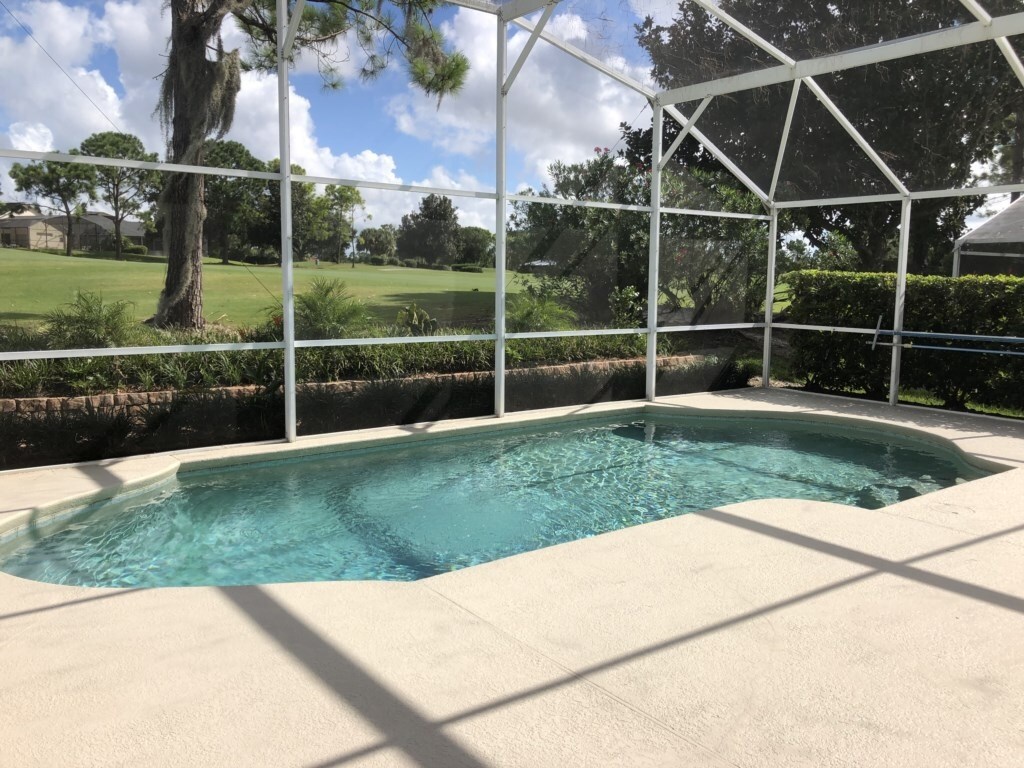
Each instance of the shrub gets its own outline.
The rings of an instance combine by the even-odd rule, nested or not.
[[[368,263],[375,266],[384,266],[387,262],[387,258],[383,256],[375,255],[371,255],[368,259]]]
[[[622,329],[631,328],[639,328],[645,324],[646,303],[636,286],[628,285],[614,288],[609,297],[609,304],[612,316],[613,327]]]
[[[280,263],[280,254],[276,249],[270,246],[253,246],[244,250],[239,254],[240,260],[246,263],[258,265],[275,265]]]
[[[142,244],[130,244],[122,248],[123,254],[136,255],[148,255],[148,247]]]
[[[100,295],[87,292],[79,292],[75,301],[51,311],[45,315],[45,338],[49,349],[101,348],[106,347],[131,346],[142,335],[140,326],[135,321],[130,302],[121,301],[105,304]]]
[[[553,299],[522,293],[514,296],[508,303],[506,314],[506,330],[513,333],[528,332],[569,330],[573,328],[576,322],[576,316],[574,312]]]
[[[446,264],[434,263],[430,264],[425,264],[426,268],[433,270],[440,271],[452,271],[452,267]]]
[[[909,331],[998,336],[1020,336],[1024,331],[1024,279],[1001,276],[967,276],[958,278],[908,275],[904,327]],[[894,274],[833,272],[806,270],[787,274],[782,279],[791,286],[792,302],[786,319],[793,323],[873,328],[881,314],[883,327],[892,325],[896,279]],[[795,374],[805,378],[809,387],[842,391],[862,390],[872,397],[884,397],[889,383],[890,347],[873,349],[864,335],[809,332],[794,332],[792,369]],[[970,400],[978,398],[984,400],[1003,390],[1014,361],[1000,356],[918,349],[904,349],[901,377],[901,386],[928,390],[943,400],[947,407],[962,408]],[[933,339],[923,340],[904,339],[906,343],[938,347],[963,347],[972,344],[967,341]]]
[[[413,303],[399,311],[397,321],[411,336],[424,336],[431,335],[437,331],[439,325],[437,320],[430,317],[425,310]]]
[[[506,346],[506,360],[509,368],[531,367],[583,362],[606,359],[629,359],[644,356],[646,349],[646,338],[638,335],[566,337],[523,339],[511,339]]]
[[[477,264],[454,264],[451,271],[469,273],[482,273],[484,268]]]
[[[418,260],[416,259],[405,259],[401,261],[403,266],[409,268],[415,268],[419,267]]]
[[[0,325],[0,351],[26,351],[43,349],[46,345],[45,338],[38,332],[14,325]]]
[[[347,292],[346,284],[340,281],[317,277],[311,283],[307,290],[295,296],[295,325],[297,338],[308,339],[319,339],[342,338],[348,332],[364,323],[366,319],[366,312],[363,303]]]
[[[401,260],[396,257],[387,257],[385,260],[385,264],[389,266],[402,266]]]

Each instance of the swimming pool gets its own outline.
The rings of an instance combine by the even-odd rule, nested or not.
[[[146,495],[102,503],[60,520],[47,535],[17,538],[0,549],[0,569],[14,575],[54,583],[115,587],[214,585],[365,579],[410,581],[531,550],[684,513],[757,498],[803,498],[876,508],[985,475],[952,452],[896,435],[795,423],[647,415],[560,423],[556,426],[425,441],[410,445],[338,453],[330,456],[188,473]]]

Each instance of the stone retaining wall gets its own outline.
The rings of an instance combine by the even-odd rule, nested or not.
[[[181,397],[199,394],[208,399],[222,398],[231,401],[254,396],[262,391],[259,386],[241,386],[179,391],[131,392],[68,397],[0,398],[0,413],[37,414],[82,411],[130,412],[155,406],[169,406]],[[505,373],[509,382],[539,381],[544,379],[561,380],[582,376],[592,378],[636,371],[646,366],[643,358],[622,360],[610,360],[510,369]],[[357,394],[368,387],[385,382],[430,383],[442,385],[446,383],[472,384],[494,379],[492,372],[469,372],[446,374],[424,374],[402,378],[372,381],[356,379],[334,382],[298,384],[296,397],[337,395],[341,396]],[[707,359],[702,354],[661,358],[657,361],[659,369],[691,368]]]

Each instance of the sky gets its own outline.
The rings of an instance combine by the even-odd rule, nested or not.
[[[462,92],[438,103],[410,86],[400,64],[369,84],[356,78],[360,52],[340,47],[336,57],[345,86],[339,91],[327,91],[312,59],[300,59],[291,73],[291,158],[312,175],[491,191],[495,180],[495,78],[496,20],[492,15],[450,6],[434,16],[450,43],[469,57],[470,71]],[[170,21],[159,0],[3,0],[36,40],[30,39],[8,12],[0,8],[0,67],[6,83],[0,93],[0,146],[26,150],[67,151],[95,131],[118,130],[138,135],[149,150],[163,157],[164,137],[155,113]],[[539,188],[547,179],[547,167],[556,160],[571,162],[592,157],[595,147],[613,147],[620,138],[619,123],[650,124],[650,111],[643,98],[540,40],[510,94],[508,189]],[[632,27],[648,11],[663,16],[672,3],[655,0],[566,0],[548,24],[548,31],[597,55],[621,71],[647,82],[648,63],[632,39]],[[276,74],[244,73],[233,126],[226,138],[240,141],[262,160],[279,157]],[[366,211],[356,226],[398,223],[402,215],[418,207],[421,196],[365,189]],[[462,224],[494,228],[494,201],[456,198]],[[11,162],[0,157],[0,186],[5,200],[22,198],[7,175]],[[509,37],[510,68],[529,37],[519,29]],[[223,31],[226,49],[245,46],[241,35],[230,22]]]
[[[300,58],[291,74],[291,148],[293,161],[313,175],[493,192],[495,180],[495,16],[449,5],[434,16],[449,42],[468,57],[471,69],[461,92],[438,103],[410,86],[400,63],[369,84],[358,80],[359,52],[341,44],[336,57],[344,88],[327,91],[312,59]],[[95,131],[119,130],[138,135],[149,150],[163,156],[165,138],[155,114],[170,22],[161,0],[2,0],[36,40],[31,39],[8,12],[0,6],[0,70],[5,76],[0,94],[0,147],[42,151],[67,151]],[[547,168],[553,161],[576,162],[592,157],[596,148],[617,148],[622,122],[649,127],[652,113],[644,98],[540,40],[517,79],[509,98],[508,191],[539,187],[548,181]],[[633,28],[646,14],[668,24],[679,0],[562,0],[546,29],[641,83],[650,84],[649,60],[633,39]],[[274,73],[244,72],[233,126],[227,137],[241,142],[263,161],[278,157],[277,81]],[[357,219],[357,228],[399,223],[402,216],[418,207],[421,195],[363,189],[366,209]],[[495,228],[494,201],[455,198],[462,224]],[[12,162],[0,157],[0,186],[4,199],[24,199],[6,174]],[[508,43],[510,68],[524,47],[529,33],[514,27]],[[229,21],[223,30],[226,49],[244,47],[243,37]],[[1007,202],[994,199],[995,211]]]

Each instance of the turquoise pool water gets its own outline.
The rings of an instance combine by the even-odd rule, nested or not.
[[[408,446],[336,454],[331,457],[256,465],[183,475],[171,486],[149,495],[97,505],[61,522],[50,535],[22,536],[0,549],[0,568],[10,574],[47,582],[94,586],[231,585],[324,580],[414,580],[535,549],[689,512],[756,498],[783,497],[823,500],[869,508],[884,506],[985,474],[953,456],[911,441],[773,422],[686,420],[658,417],[632,421],[575,422],[554,428],[430,441]]]

